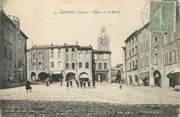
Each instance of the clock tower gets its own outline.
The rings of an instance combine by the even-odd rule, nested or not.
[[[100,35],[98,39],[98,46],[97,44],[98,50],[109,51],[110,51],[110,46],[109,42],[110,43],[108,35],[107,37],[106,29],[104,27],[100,29]]]

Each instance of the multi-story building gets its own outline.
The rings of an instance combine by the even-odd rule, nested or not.
[[[133,61],[133,57],[129,58],[133,50],[131,52],[131,46],[133,45],[137,45],[132,41],[133,44],[130,43],[129,38],[127,38],[125,51],[126,55],[125,64],[126,62],[126,69],[127,79],[130,79],[129,76],[133,76],[135,72],[136,73],[138,74],[137,77],[137,84],[141,81],[142,81],[144,85],[152,85],[164,87],[174,86],[176,83],[180,83],[176,78],[169,78],[168,75],[169,74],[174,71],[178,72],[179,71],[175,71],[180,68],[180,33],[179,34],[180,28],[180,15],[179,2],[177,2],[176,13],[176,32],[169,32],[165,33],[155,32],[150,32],[149,29],[149,23],[144,26],[140,29],[136,31],[129,37],[137,37],[137,44],[138,42],[137,49],[137,64],[137,69],[133,69],[130,73],[129,71],[130,62]]]
[[[94,55],[94,57],[95,65],[94,63],[95,69],[95,77],[96,81],[102,82],[103,81],[111,81],[111,52],[109,51],[95,50],[93,51]]]
[[[178,79],[173,78],[169,78],[167,77],[169,73],[173,72],[177,71],[175,72],[180,72],[180,2],[179,0],[177,0],[176,7],[176,31],[173,33],[166,33],[164,37],[163,52],[163,71],[164,77],[166,77],[165,81],[164,79],[163,82],[163,83],[168,85],[172,87],[173,87],[178,84],[179,86],[180,84],[180,79],[177,75]],[[169,79],[169,82],[166,81]],[[177,70],[178,68],[179,70]]]
[[[128,84],[132,85],[136,85],[135,84],[137,80],[138,71],[137,67],[138,61],[138,46],[137,35],[137,31],[134,32],[127,38],[125,42],[126,44],[126,50],[125,55],[126,53],[125,57],[126,56],[125,60],[126,64],[125,62],[126,68],[126,74],[127,78],[126,79]]]
[[[0,86],[2,87],[6,85],[11,82],[22,82],[26,80],[26,72],[27,74],[26,66],[26,49],[27,41],[28,37],[21,31],[20,26],[19,18],[14,16],[7,16],[3,10],[1,10],[0,13],[0,62],[1,60],[0,66],[1,64],[0,71]]]
[[[75,45],[70,45],[66,44],[62,45],[54,45],[34,46],[30,49],[29,49],[27,53],[28,68],[28,79],[31,80],[42,80],[49,76],[47,75],[53,76],[55,76],[51,78],[58,81],[58,74],[60,74],[64,76],[64,81],[70,80],[73,79],[80,80],[81,78],[85,78],[92,82],[93,82],[93,79],[99,81],[106,81],[110,80],[111,74],[111,51],[108,51],[109,49],[109,40],[107,40],[107,38],[104,27],[101,31],[101,36],[104,37],[100,39],[102,43],[100,43],[98,39],[98,45],[100,45],[101,50],[95,50],[90,46],[81,46],[77,44]],[[108,46],[107,50],[104,48]]]
[[[150,34],[149,27],[149,23],[147,24],[139,30],[138,31],[137,40],[138,38],[138,45],[137,49],[138,59],[138,65],[137,63],[138,71],[138,77],[137,82],[138,86],[140,84],[140,80],[142,81],[145,86],[149,85],[150,79],[150,56],[151,58],[150,53],[150,39],[149,41]]]
[[[93,50],[91,46],[67,45],[69,44],[60,45],[56,45],[50,44],[52,45],[36,46],[32,47],[34,48],[29,49],[27,55],[28,65],[28,76],[29,80],[41,80],[46,79],[49,73],[52,77],[53,74],[55,76],[51,79],[58,80],[56,76],[57,74],[61,74],[62,73],[64,77],[64,81],[68,81],[72,79],[80,80],[81,78],[85,78],[92,82],[92,60]]]
[[[94,62],[95,70],[95,77],[96,81],[101,81],[99,82],[106,81],[111,81],[111,59],[110,42],[108,35],[107,37],[106,29],[103,27],[100,31],[100,36],[99,36],[97,44],[98,50],[94,50],[93,52],[94,54],[94,58],[95,64]]]

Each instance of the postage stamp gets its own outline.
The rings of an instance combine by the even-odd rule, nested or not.
[[[156,1],[151,1],[150,4],[150,31],[153,32],[175,32],[175,28],[176,14],[176,2],[174,1],[160,1],[162,2]]]

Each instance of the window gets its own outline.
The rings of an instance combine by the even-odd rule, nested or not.
[[[138,65],[137,60],[136,58],[136,64],[135,64],[137,68],[137,63]]]
[[[33,68],[37,67],[36,66],[36,63],[34,61],[33,63]]]
[[[168,52],[166,52],[164,56],[165,65],[169,64],[168,63]]]
[[[61,68],[61,63],[62,62],[58,61],[58,68]]]
[[[172,63],[172,51],[170,51],[169,54],[169,63]]]
[[[61,51],[58,51],[58,58],[61,58]]]
[[[10,50],[9,53],[9,59],[12,60],[12,50]]]
[[[71,56],[71,60],[74,61],[75,59],[73,58],[75,58],[73,53]]]
[[[39,52],[38,55],[39,58],[41,58],[41,52]]]
[[[104,54],[104,59],[108,59],[108,55],[106,54]]]
[[[154,39],[155,43],[155,46],[157,46],[157,41],[158,43],[157,37],[156,35]]]
[[[67,61],[69,61],[69,56],[70,55],[66,54],[65,59]]]
[[[65,51],[68,52],[68,48],[67,47]]]
[[[155,65],[158,64],[158,55],[159,54],[155,53],[154,58],[154,63]]]
[[[54,52],[51,52],[51,58],[54,58]]]
[[[131,57],[131,50],[129,50],[129,57]]]
[[[100,62],[98,65],[98,69],[102,69],[102,64]]]
[[[67,69],[69,69],[69,64],[67,62],[65,65],[66,70]]]
[[[37,58],[36,57],[34,52],[33,55],[33,59]]]
[[[72,48],[72,52],[76,51],[74,50],[76,49]]]
[[[102,54],[100,58],[103,59],[104,59],[104,54]]]
[[[42,67],[42,63],[40,61],[38,64],[39,68],[41,68]]]
[[[85,55],[85,56],[86,61],[89,57],[87,52]]]
[[[79,62],[79,68],[82,68],[82,62]]]
[[[89,67],[89,63],[87,61],[85,64],[85,68],[88,69]]]
[[[133,60],[133,62],[133,69],[135,65],[134,62]]]
[[[4,57],[7,57],[7,49],[8,48],[4,47]]]
[[[138,50],[137,49],[137,44],[135,47],[135,54],[139,53],[137,52]]]
[[[176,50],[173,50],[174,59],[174,63],[176,63]]]
[[[74,71],[75,67],[75,63],[72,63],[72,68]]]
[[[104,63],[104,69],[107,69],[107,63]]]
[[[94,56],[94,59],[98,59],[98,55],[96,53]]]
[[[132,48],[132,55],[134,55],[134,48]]]
[[[51,68],[54,68],[54,62],[51,62]]]
[[[94,63],[94,69],[96,70],[97,69],[96,66],[98,64]]]
[[[82,59],[82,53],[79,53],[79,59]]]

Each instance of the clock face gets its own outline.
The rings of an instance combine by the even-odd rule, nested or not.
[[[101,39],[100,43],[102,47],[103,45],[103,47],[107,45],[107,41],[102,39]]]

